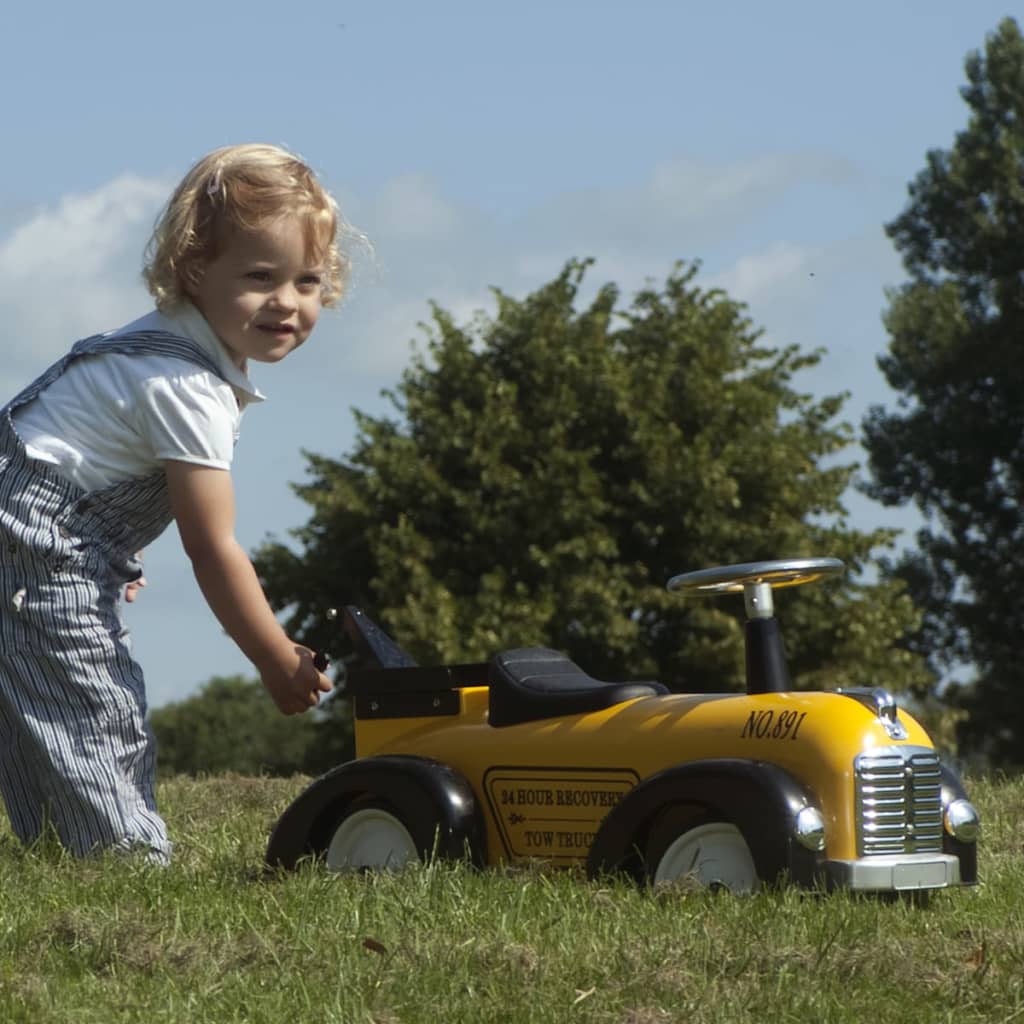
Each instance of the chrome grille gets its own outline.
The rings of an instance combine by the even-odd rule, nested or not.
[[[855,758],[858,851],[861,856],[942,851],[941,777],[938,757],[928,748],[908,746],[880,748]]]

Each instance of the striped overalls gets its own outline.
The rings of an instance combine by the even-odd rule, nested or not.
[[[123,586],[142,575],[137,553],[159,536],[172,519],[163,470],[87,493],[42,462],[28,458],[10,415],[53,382],[76,357],[100,353],[159,354],[187,360],[223,378],[213,360],[193,341],[158,331],[86,338],[0,411],[0,788],[15,832],[23,842],[31,842],[52,822],[63,844],[78,857],[102,849],[148,848],[152,859],[166,863],[172,849],[154,799],[155,744],[147,722],[143,674],[130,653],[128,636],[120,615]]]

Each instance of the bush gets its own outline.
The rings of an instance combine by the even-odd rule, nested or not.
[[[211,678],[196,695],[153,711],[150,720],[158,742],[160,776],[165,777],[178,774],[197,775],[233,772],[249,775],[284,776],[299,773],[318,775],[353,756],[351,719],[347,704],[336,698],[328,701],[324,707],[299,716],[285,717],[278,712],[258,680],[237,676]]]

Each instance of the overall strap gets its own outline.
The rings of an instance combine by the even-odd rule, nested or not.
[[[197,343],[185,337],[158,330],[145,330],[113,335],[102,334],[91,336],[76,342],[68,353],[52,365],[5,406],[0,412],[7,414],[30,401],[62,375],[70,363],[76,359],[86,355],[113,353],[133,355],[162,355],[181,359],[199,366],[223,380],[225,376],[213,358]]]
[[[148,330],[114,335],[98,335],[81,340],[74,345],[65,360],[70,360],[83,355],[113,352],[123,354],[164,355],[196,363],[223,380],[223,374],[216,362],[200,345],[188,338],[160,330]]]

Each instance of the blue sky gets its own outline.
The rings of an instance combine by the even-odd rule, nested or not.
[[[966,122],[963,61],[1013,8],[986,0],[734,3],[558,0],[306,3],[58,3],[19,6],[3,15],[4,174],[0,180],[0,308],[5,331],[0,397],[5,399],[78,337],[116,326],[149,308],[139,277],[141,252],[160,205],[189,164],[215,145],[254,140],[285,144],[304,155],[338,196],[347,217],[373,244],[357,247],[354,286],[342,309],[325,315],[312,341],[284,363],[252,373],[270,401],[248,414],[235,464],[240,540],[249,549],[306,521],[306,510],[288,488],[305,473],[301,449],[341,456],[354,440],[352,410],[383,411],[379,391],[396,383],[433,299],[460,317],[491,307],[490,286],[519,295],[552,278],[570,257],[595,257],[592,284],[616,281],[626,296],[650,278],[663,279],[675,259],[703,261],[701,280],[743,300],[771,342],[828,350],[822,364],[796,383],[815,393],[851,392],[843,418],[857,424],[869,404],[893,401],[874,363],[887,341],[880,321],[885,289],[902,281],[902,269],[882,227],[898,213],[929,148],[948,148]],[[213,675],[251,671],[207,611],[172,530],[147,553],[148,590],[127,612],[154,706],[184,697]],[[851,498],[853,526],[913,526],[914,516]]]

